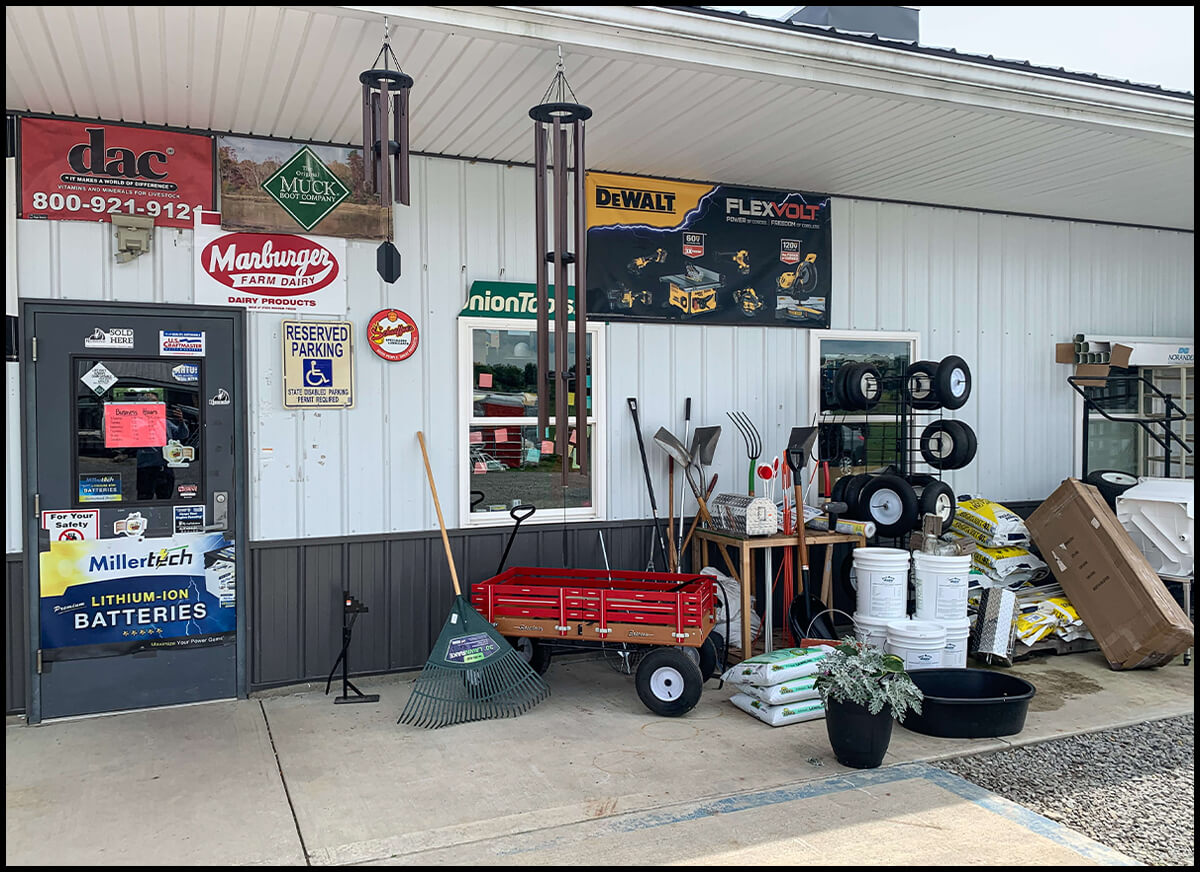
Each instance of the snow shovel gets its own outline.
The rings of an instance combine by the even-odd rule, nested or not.
[[[515,716],[523,713],[549,696],[549,688],[531,666],[491,624],[471,606],[461,590],[429,461],[423,433],[418,432],[425,468],[435,507],[455,595],[450,614],[400,716],[398,723],[433,728],[471,721]]]

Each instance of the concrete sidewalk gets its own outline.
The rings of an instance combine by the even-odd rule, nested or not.
[[[1124,858],[1062,827],[943,772],[915,763],[1193,712],[1193,668],[1176,663],[1154,671],[1111,672],[1096,653],[1049,658],[1013,668],[1038,687],[1023,734],[1007,740],[948,740],[923,736],[896,727],[884,769],[867,772],[845,769],[833,760],[822,720],[773,730],[728,704],[729,691],[711,682],[697,708],[681,719],[657,719],[637,699],[632,680],[599,661],[556,661],[547,675],[552,697],[520,718],[425,731],[395,724],[416,673],[356,681],[363,691],[382,693],[380,704],[336,706],[316,688],[269,693],[252,699],[7,729],[6,858],[10,864],[346,864],[350,863],[544,865],[604,856],[606,864],[914,863],[1120,863]]]

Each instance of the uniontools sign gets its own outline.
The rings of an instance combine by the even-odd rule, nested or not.
[[[603,320],[676,321],[730,325],[828,327],[831,274],[830,203],[828,195],[803,192],[736,188],[597,173],[587,174],[588,219],[588,316]]]
[[[195,227],[195,302],[199,304],[237,306],[253,311],[270,311],[343,314],[347,309],[346,240],[332,237],[226,232],[220,228],[220,213],[204,212],[198,216]]]
[[[284,408],[348,408],[353,406],[353,389],[352,324],[348,322],[313,322],[283,321],[281,331],[284,371]]]
[[[236,571],[233,543],[217,533],[180,535],[162,539],[53,540],[40,557],[40,645],[48,659],[63,659],[150,649],[205,646],[233,638],[236,630]]]
[[[20,121],[20,181],[22,218],[108,221],[112,212],[152,217],[159,226],[191,228],[197,212],[214,207],[213,141],[212,137],[96,122],[25,118]]]

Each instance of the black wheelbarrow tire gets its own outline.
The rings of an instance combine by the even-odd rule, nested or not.
[[[936,392],[935,383],[939,362],[926,360],[915,362],[907,368],[904,389],[910,404],[914,409],[930,410],[939,408],[941,403]]]
[[[958,409],[965,405],[971,393],[972,382],[970,369],[965,360],[954,354],[943,359],[938,365],[934,379],[934,390],[943,407],[952,410]]]
[[[673,647],[658,647],[648,653],[642,660],[637,669],[635,680],[638,696],[650,711],[663,717],[679,717],[694,708],[701,696],[704,680],[699,665],[683,650]]]
[[[945,482],[934,480],[925,485],[920,491],[919,500],[919,515],[921,519],[928,514],[938,515],[943,521],[942,529],[944,533],[949,530],[956,512],[956,499],[953,489]]]
[[[551,647],[541,640],[531,637],[505,637],[517,652],[530,666],[539,675],[544,675],[549,667],[552,655]]]

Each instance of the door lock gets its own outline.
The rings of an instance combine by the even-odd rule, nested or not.
[[[213,495],[213,500],[212,523],[204,527],[204,532],[213,532],[226,530],[228,526],[228,514],[229,504],[227,492],[215,492]]]

